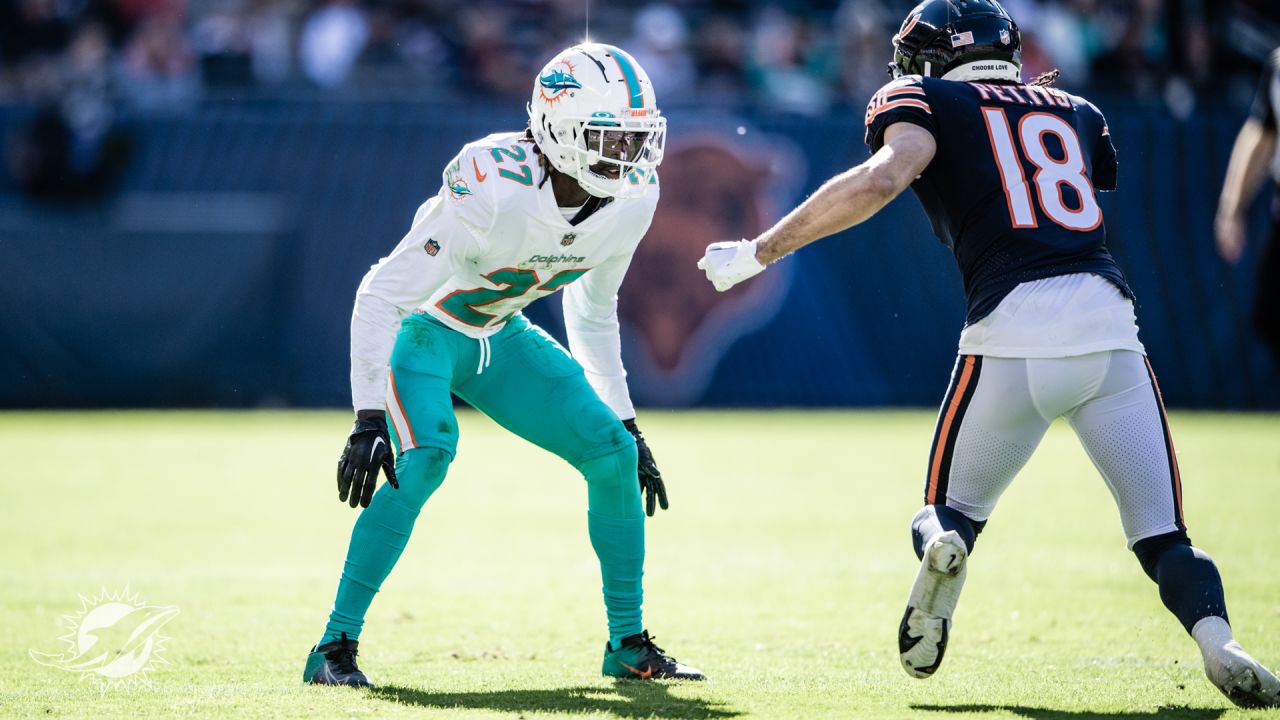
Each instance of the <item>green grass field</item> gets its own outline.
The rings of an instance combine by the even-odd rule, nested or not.
[[[1204,680],[1194,644],[1166,611],[1125,545],[1111,497],[1064,424],[1055,426],[992,520],[973,559],[945,664],[931,681],[910,680],[897,664],[896,627],[917,566],[906,527],[917,505],[933,417],[927,412],[679,413],[648,411],[640,418],[670,489],[672,508],[648,523],[646,621],[663,647],[712,676],[706,684],[616,683],[598,677],[605,632],[598,571],[586,534],[585,491],[572,469],[474,414],[463,415],[460,453],[445,483],[421,516],[409,549],[374,604],[362,640],[361,665],[382,687],[372,692],[306,687],[299,680],[305,654],[322,629],[355,513],[337,502],[332,469],[349,424],[346,413],[13,413],[0,415],[0,453],[7,459],[0,570],[0,717],[385,717],[950,718],[1280,718],[1280,712],[1237,712]],[[1280,526],[1276,525],[1280,416],[1174,415],[1191,536],[1221,564],[1238,639],[1260,660],[1280,666]],[[149,602],[181,609],[162,632],[171,637],[146,686],[109,689],[31,660],[27,650],[60,651],[61,616],[80,610],[79,596],[127,587]]]

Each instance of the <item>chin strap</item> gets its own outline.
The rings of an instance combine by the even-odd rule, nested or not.
[[[597,211],[601,209],[611,202],[614,198],[602,198],[592,195],[589,198],[569,222],[570,226],[575,226],[585,220]]]

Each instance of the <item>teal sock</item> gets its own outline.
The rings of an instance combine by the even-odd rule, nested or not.
[[[636,471],[636,451],[633,445],[603,457],[588,461],[579,466],[588,484],[588,526],[591,543],[600,563],[611,648],[617,648],[623,638],[639,633],[644,629],[642,619],[644,543],[644,520]]]
[[[442,483],[451,458],[447,452],[432,448],[409,450],[398,458],[396,466],[399,490],[385,483],[375,494],[368,508],[363,509],[355,524],[335,600],[320,645],[339,640],[344,632],[349,639],[358,639],[369,606],[405,548],[418,514],[428,498]]]

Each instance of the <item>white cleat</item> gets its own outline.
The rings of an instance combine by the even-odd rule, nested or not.
[[[907,673],[916,678],[929,678],[939,667],[946,649],[952,617],[967,574],[967,551],[963,541],[955,531],[946,531],[933,538],[925,548],[921,566],[911,591],[907,607],[900,625],[898,638],[901,662]]]
[[[1236,705],[1244,708],[1280,707],[1280,680],[1264,666],[1246,653],[1234,638],[1224,642],[1213,642],[1213,636],[1219,634],[1221,628],[1226,628],[1226,637],[1230,638],[1230,629],[1221,618],[1205,618],[1199,622],[1193,632],[1198,642],[1203,638],[1207,641],[1201,644],[1202,656],[1207,677],[1224,695]],[[1213,623],[1220,628],[1203,627],[1206,623]]]

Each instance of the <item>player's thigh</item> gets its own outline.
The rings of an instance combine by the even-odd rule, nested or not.
[[[563,458],[574,465],[610,453],[634,441],[617,416],[597,395],[588,383],[582,368],[561,345],[538,327],[518,315],[491,342],[491,363],[484,371],[456,387],[455,391],[466,401],[515,434]]]
[[[1146,358],[1138,352],[1111,351],[1111,363],[1105,379],[1097,394],[1069,416],[1069,420],[1091,459],[1105,480],[1117,504],[1129,546],[1144,538],[1186,529],[1183,521],[1180,477],[1171,435],[1154,375]]]
[[[1257,264],[1257,278],[1253,311],[1253,319],[1256,330],[1269,347],[1276,361],[1280,361],[1280,217],[1274,217],[1268,237],[1261,250]]]
[[[436,448],[447,452],[451,457],[456,453],[458,428],[451,395],[451,387],[459,366],[468,360],[467,354],[474,341],[422,315],[411,315],[403,321],[391,355],[387,402],[388,419],[399,453],[418,448]]]
[[[1031,456],[1048,427],[1049,421],[1041,416],[1032,402],[1027,384],[1026,360],[963,355],[958,358],[946,396],[940,409],[926,471],[925,500],[926,504],[944,504],[959,510],[974,520],[987,520],[999,498]]]

